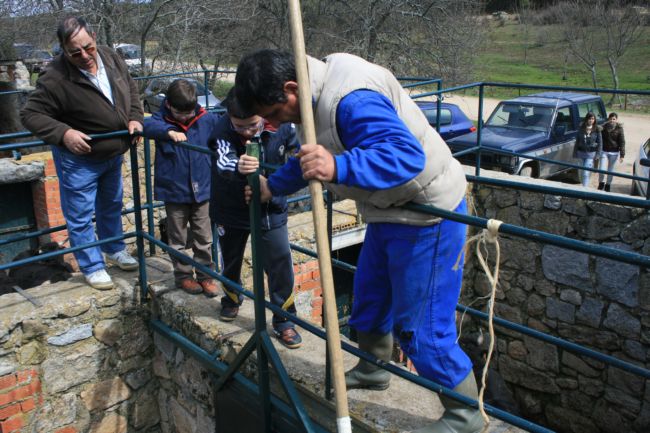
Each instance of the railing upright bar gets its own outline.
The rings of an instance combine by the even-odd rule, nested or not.
[[[209,110],[210,106],[209,105],[209,100],[208,96],[210,92],[209,83],[209,75],[208,70],[204,70],[203,72],[205,95],[205,110]]]
[[[138,166],[138,159],[137,146],[133,144],[130,148],[130,161],[132,180],[132,189],[134,205],[136,234],[136,242],[139,266],[139,278],[141,302],[147,302],[148,298],[148,288],[146,266],[146,262],[144,248],[143,230],[141,205],[140,188]]]
[[[330,401],[333,397],[332,391],[333,390],[330,353],[329,348],[329,340],[325,339],[325,361],[326,359],[325,367],[325,398]],[[328,189],[326,192],[327,214],[327,225],[328,243],[330,251],[330,258],[334,261],[332,254],[332,237],[333,215],[332,208],[333,210],[333,195]],[[326,329],[326,315],[322,314],[323,324]],[[325,307],[323,306],[323,312]]]
[[[152,179],[151,162],[151,148],[150,150],[151,140],[145,136],[144,141],[144,154],[145,176],[146,207],[147,209],[147,221],[148,233],[153,237],[155,236],[155,232],[153,202],[152,184],[151,179]],[[149,243],[149,250],[150,256],[154,256],[156,253],[156,247],[154,243]]]
[[[476,176],[480,176],[481,156],[482,142],[481,144],[483,121],[483,116],[484,94],[484,87],[482,83],[479,87],[479,102],[478,113],[477,136],[477,148],[478,146],[475,174]]]

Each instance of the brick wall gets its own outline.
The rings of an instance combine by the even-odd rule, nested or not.
[[[0,377],[0,433],[20,432],[25,423],[27,416],[36,406],[42,402],[41,391],[41,383],[37,371],[30,369],[13,373]]]
[[[294,273],[295,279],[294,292],[296,296],[305,297],[309,300],[308,308],[311,308],[309,316],[310,320],[317,325],[321,325],[323,312],[322,307],[323,303],[322,294],[322,290],[320,280],[320,273],[317,259],[312,260],[294,265]]]
[[[44,178],[32,183],[32,191],[36,223],[39,230],[51,227],[62,225],[66,223],[62,212],[59,191],[59,182],[56,173],[51,153],[42,153],[45,166]],[[54,232],[49,235],[45,235],[40,238],[41,243],[50,241],[63,242],[67,239],[68,235],[66,230],[58,232]]]

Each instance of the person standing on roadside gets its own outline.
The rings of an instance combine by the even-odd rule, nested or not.
[[[62,20],[57,29],[57,35],[62,51],[40,76],[21,113],[22,124],[35,135],[50,145],[60,185],[61,205],[72,247],[96,241],[95,228],[92,220],[95,215],[97,236],[100,240],[120,236],[123,232],[121,213],[123,201],[122,168],[123,154],[140,139],[132,135],[142,131],[143,113],[136,84],[129,75],[127,65],[111,48],[96,45],[96,35],[82,17],[69,17]],[[110,289],[115,285],[106,271],[102,251],[106,256],[106,261],[126,270],[136,270],[139,264],[126,250],[124,241],[120,239],[100,246],[85,248],[74,253],[80,269],[90,286],[99,290]],[[126,130],[131,135],[92,140],[88,135]]]
[[[618,122],[618,117],[617,113],[613,112],[608,115],[608,121],[603,125],[602,132],[602,152],[600,158],[599,169],[612,173],[619,157],[622,164],[625,154],[625,141],[624,132],[622,124]],[[604,180],[604,174],[600,172],[598,190],[611,191],[611,186],[613,175],[607,174],[606,183]]]
[[[601,127],[597,124],[595,114],[589,111],[586,115],[577,132],[573,153],[573,157],[580,160],[582,166],[589,169],[594,167],[594,160],[600,154],[602,147]],[[591,170],[581,170],[581,182],[583,186],[588,187],[590,182]]]

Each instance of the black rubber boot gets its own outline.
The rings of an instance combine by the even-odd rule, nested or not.
[[[611,184],[605,184],[604,189],[606,192],[610,192],[611,186]]]
[[[484,426],[484,421],[479,410],[468,406],[453,399],[440,395],[441,402],[445,408],[443,416],[435,423],[421,429],[415,430],[411,433],[480,433]],[[466,396],[475,400],[478,400],[478,391],[476,381],[472,371],[471,370],[467,377],[458,385],[452,390],[458,393]]]
[[[603,190],[605,187],[605,183],[603,182],[599,182],[598,188],[596,189],[601,190]]]
[[[390,377],[390,373],[373,364],[360,359],[357,365],[349,371],[345,373],[346,389],[357,389],[384,390],[389,387]],[[360,349],[373,355],[385,362],[390,362],[393,349],[393,339],[392,334],[375,334],[358,332],[358,341]]]

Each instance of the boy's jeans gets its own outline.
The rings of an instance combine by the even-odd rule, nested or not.
[[[123,193],[121,167],[123,159],[122,154],[105,161],[97,161],[74,154],[58,146],[51,146],[57,174],[59,178],[61,205],[66,222],[71,246],[76,246],[96,241],[95,230],[92,220],[95,213],[97,235],[100,240],[123,235],[121,214]],[[81,271],[87,275],[105,267],[101,252],[111,254],[124,250],[125,244],[122,239],[99,246],[87,248],[74,253]]]

